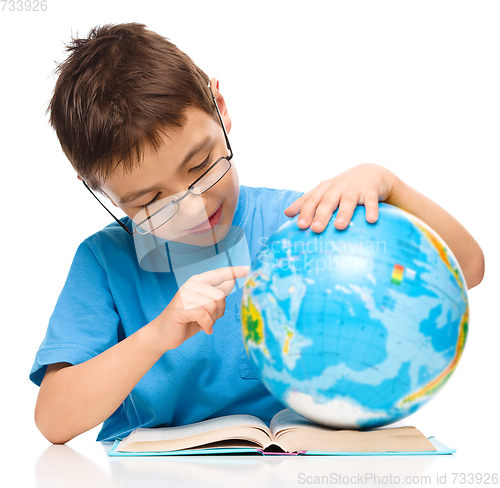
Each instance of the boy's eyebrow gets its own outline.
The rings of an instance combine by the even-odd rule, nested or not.
[[[177,173],[181,173],[184,167],[190,162],[192,158],[204,149],[212,140],[212,136],[208,136],[193,147],[187,155],[183,162],[178,166]],[[160,189],[156,186],[151,187],[137,191],[132,192],[126,195],[120,200],[120,204],[124,204],[133,201],[146,194],[152,191]]]

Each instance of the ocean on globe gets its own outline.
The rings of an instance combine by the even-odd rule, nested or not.
[[[379,203],[379,219],[374,223],[366,223],[364,206],[357,206],[347,229],[339,230],[334,227],[335,212],[325,230],[318,234],[310,229],[300,229],[297,225],[298,215],[291,219],[269,238],[255,258],[243,288],[241,313],[242,331],[246,351],[262,382],[281,403],[311,421],[331,427],[362,430],[379,427],[403,419],[425,405],[443,388],[458,364],[466,342],[469,314],[467,287],[457,260],[442,239],[430,227],[410,213],[389,204]]]

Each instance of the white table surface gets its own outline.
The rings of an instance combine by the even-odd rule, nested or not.
[[[441,477],[439,485],[460,486],[460,477],[454,478],[453,473],[485,473],[498,472],[500,453],[491,440],[491,434],[498,432],[497,426],[490,433],[479,423],[480,433],[470,428],[461,432],[456,423],[441,415],[441,421],[432,422],[441,407],[438,403],[434,411],[417,413],[406,420],[409,425],[415,425],[428,437],[433,434],[424,424],[432,425],[438,439],[458,451],[452,455],[426,456],[301,456],[297,457],[249,455],[189,456],[164,456],[113,458],[106,455],[113,443],[95,442],[100,427],[95,428],[62,445],[52,445],[38,432],[34,423],[27,423],[20,431],[11,425],[3,427],[5,436],[0,444],[0,487],[74,488],[157,487],[267,487],[313,486],[316,477],[325,484],[345,485],[347,481],[356,481],[361,486],[402,486],[410,483],[437,487],[437,476]],[[390,483],[390,476],[399,478],[399,484]],[[29,445],[22,439],[30,439]]]

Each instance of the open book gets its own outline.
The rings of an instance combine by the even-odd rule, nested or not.
[[[264,454],[312,454],[361,453],[448,454],[455,451],[443,445],[437,447],[417,429],[400,422],[375,429],[360,431],[335,429],[315,424],[287,408],[276,414],[272,419],[269,427],[258,417],[243,414],[225,416],[178,427],[138,428],[122,440],[117,440],[108,454],[112,456],[167,454],[246,452],[260,452]]]

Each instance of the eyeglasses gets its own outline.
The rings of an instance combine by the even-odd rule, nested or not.
[[[230,170],[233,154],[222,118],[213,92],[209,86],[210,91],[222,126],[227,147],[230,153],[228,156],[220,158],[214,163],[199,177],[194,181],[180,197],[174,195],[172,199],[165,203],[161,199],[159,202],[155,202],[139,212],[138,215],[142,213],[148,217],[137,223],[132,232],[117,218],[113,214],[99,199],[83,179],[82,181],[85,186],[104,208],[127,233],[132,236],[137,233],[143,235],[149,234],[163,225],[174,217],[178,210],[180,201],[185,198],[188,194],[200,195],[211,188]]]

